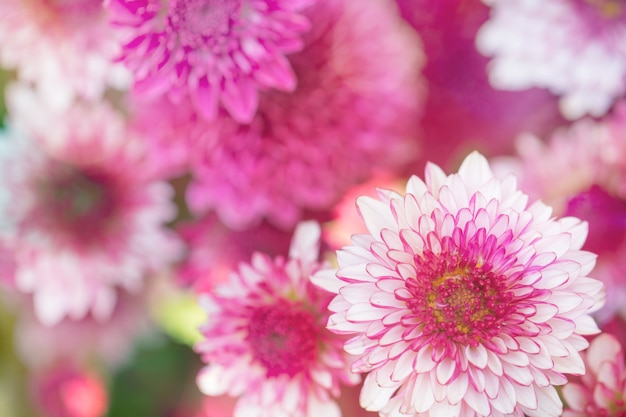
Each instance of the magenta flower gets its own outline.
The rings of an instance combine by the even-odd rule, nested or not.
[[[234,229],[250,228],[264,219],[280,228],[291,229],[309,211],[329,210],[351,186],[368,179],[375,170],[399,171],[417,158],[418,126],[424,97],[421,70],[424,59],[420,40],[401,18],[393,4],[384,0],[372,0],[362,4],[347,0],[321,0],[307,12],[314,28],[305,37],[306,45],[302,51],[289,57],[299,81],[294,93],[268,92],[262,94],[257,114],[249,125],[241,125],[224,116],[203,129],[204,137],[196,139],[190,161],[194,177],[187,193],[187,204],[196,214],[214,210],[226,225]]]
[[[477,37],[477,45],[480,51],[493,58],[489,71],[491,84],[500,89],[521,90],[536,87],[546,88],[560,97],[560,110],[567,119],[576,119],[585,115],[602,116],[610,109],[614,101],[626,92],[626,9],[620,0],[484,0],[492,6],[491,17],[480,30]]]
[[[310,276],[324,265],[318,262],[320,229],[316,222],[303,222],[295,231],[288,258],[278,257],[273,259],[264,254],[254,253],[250,264],[243,264],[231,276],[230,282],[217,288],[215,294],[204,299],[204,305],[209,315],[209,321],[202,330],[206,338],[195,347],[207,364],[198,377],[199,388],[207,395],[241,396],[235,408],[235,417],[312,417],[316,416],[339,417],[341,413],[333,397],[339,396],[339,382],[355,384],[360,378],[349,373],[341,347],[345,340],[324,329],[328,316],[327,307],[332,295],[313,286],[309,280]]]
[[[513,176],[501,181],[494,177],[486,160],[479,153],[472,153],[463,162],[457,174],[446,176],[437,165],[427,164],[424,182],[413,175],[409,181],[404,195],[380,189],[379,200],[363,196],[356,202],[369,233],[354,235],[350,245],[337,252],[339,269],[322,271],[313,276],[314,283],[337,294],[330,305],[329,329],[337,333],[353,335],[343,348],[356,357],[351,369],[356,372],[368,372],[361,394],[361,406],[386,416],[559,416],[563,408],[554,386],[566,383],[565,374],[583,374],[585,368],[578,352],[589,345],[583,335],[597,333],[598,329],[589,314],[601,306],[602,283],[586,276],[595,265],[595,255],[580,250],[586,236],[588,225],[575,218],[552,219],[550,208],[539,202],[528,205],[526,195],[518,191]]]
[[[592,339],[589,349],[583,355],[587,370],[586,374],[566,384],[562,389],[562,396],[567,405],[562,417],[620,417],[626,415],[626,371],[622,346],[614,336],[606,332]]]
[[[109,25],[107,12],[104,8],[102,0],[21,0],[0,2],[0,66],[17,71],[17,79],[34,85],[47,105],[60,109],[69,107],[75,98],[95,100],[99,100],[106,89],[110,87],[120,89],[126,88],[130,79],[129,75],[122,65],[112,62],[121,51],[121,39],[124,35],[123,31],[116,31]]]
[[[153,96],[166,93],[176,101],[188,95],[197,110],[203,117],[210,119],[216,116],[220,104],[237,120],[245,123],[252,119],[257,109],[259,90],[267,87],[289,92],[295,88],[296,78],[285,55],[300,50],[302,46],[301,35],[309,29],[309,23],[302,13],[314,0],[141,0],[133,1],[109,0],[115,24],[123,28],[131,28],[133,32],[132,40],[125,45],[121,59],[135,75],[135,87],[137,91]]]
[[[171,201],[172,191],[167,183],[152,180],[143,170],[141,141],[128,133],[120,116],[105,104],[76,106],[63,113],[53,113],[38,105],[36,100],[26,94],[12,107],[15,123],[29,131],[23,134],[16,126],[5,134],[0,143],[0,156],[3,173],[0,184],[12,198],[0,206],[1,217],[7,221],[5,234],[12,254],[15,286],[19,290],[33,295],[36,315],[43,323],[51,325],[66,317],[78,320],[89,314],[101,320],[109,316],[115,307],[116,286],[134,292],[142,289],[143,275],[163,269],[180,257],[182,247],[175,235],[164,226],[177,212]],[[36,118],[27,117],[34,113]]]

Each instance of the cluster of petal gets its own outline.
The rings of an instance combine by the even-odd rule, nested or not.
[[[610,0],[491,0],[492,15],[477,35],[477,46],[483,54],[494,57],[489,68],[490,82],[497,88],[515,90],[542,87],[561,97],[560,106],[562,114],[569,119],[576,119],[587,114],[600,117],[610,109],[614,101],[626,92],[626,9],[620,1]]]
[[[421,71],[423,60],[421,41],[400,17],[396,7],[387,0],[373,0],[362,4],[347,0],[319,0],[307,13],[313,26],[306,36],[304,50],[289,57],[299,81],[294,93],[268,92],[262,94],[257,115],[249,125],[240,125],[224,116],[205,129],[205,134],[212,132],[212,140],[198,141],[190,162],[194,176],[187,195],[188,206],[197,213],[215,210],[225,224],[233,228],[246,228],[258,223],[264,218],[274,225],[286,229],[293,227],[303,215],[303,211],[329,210],[349,187],[370,178],[374,169],[400,170],[417,158],[417,134],[423,99]]]
[[[285,55],[298,51],[302,46],[301,35],[309,29],[309,23],[302,12],[316,0],[143,0],[130,2],[119,0],[110,0],[107,5],[113,14],[112,20],[117,27],[129,29],[133,32],[131,39],[124,47],[121,59],[135,75],[134,90],[153,97],[165,93],[176,101],[188,96],[201,116],[210,119],[217,115],[220,103],[238,122],[249,122],[255,114],[258,103],[259,90],[266,88],[290,91],[296,86],[296,78]]]
[[[273,258],[257,252],[252,257],[251,264],[243,264],[232,274],[228,283],[217,287],[213,295],[207,295],[202,302],[209,315],[209,322],[201,329],[206,338],[195,346],[207,365],[198,375],[198,385],[206,395],[223,395],[240,396],[234,411],[235,417],[288,417],[341,416],[340,410],[333,398],[338,396],[340,382],[354,384],[360,379],[349,372],[342,350],[344,339],[328,331],[325,326],[328,315],[327,307],[332,295],[312,285],[309,277],[324,265],[318,262],[321,231],[317,223],[310,221],[299,224],[295,231],[288,258],[279,257]]]
[[[580,249],[586,237],[587,225],[576,218],[553,219],[551,209],[538,201],[528,206],[527,196],[518,190],[513,176],[501,181],[495,178],[486,160],[479,153],[472,153],[464,160],[457,174],[447,175],[435,164],[427,164],[424,181],[414,176],[408,181],[404,195],[388,190],[379,190],[379,199],[363,197],[356,201],[369,233],[352,236],[352,244],[337,252],[339,270],[322,271],[313,277],[314,283],[337,294],[329,306],[332,313],[327,326],[334,332],[354,335],[343,348],[357,357],[352,366],[354,372],[368,372],[361,395],[361,406],[384,416],[497,416],[560,416],[563,407],[554,386],[566,383],[565,374],[584,374],[584,365],[579,353],[589,345],[583,336],[599,330],[589,314],[602,306],[602,283],[586,276],[595,265],[595,256]]]
[[[99,100],[107,87],[122,89],[127,86],[130,77],[122,65],[112,62],[120,50],[122,33],[115,32],[108,22],[108,17],[101,0],[26,0],[22,1],[0,1],[0,65],[6,68],[16,70],[18,79],[36,86],[41,98],[49,105],[59,109],[68,107],[75,98]]]
[[[566,384],[562,389],[562,395],[567,406],[562,417],[595,417],[599,416],[616,417],[626,415],[626,372],[624,354],[622,347],[617,339],[609,333],[604,333],[592,339],[589,349],[582,354],[586,366],[587,372],[579,378]]]
[[[618,313],[625,317],[626,288],[623,283],[623,277],[626,272],[626,204],[626,164],[621,156],[626,154],[626,103],[618,103],[611,116],[602,121],[581,120],[568,127],[558,130],[545,142],[532,135],[520,136],[517,145],[517,156],[495,159],[493,165],[499,177],[513,172],[520,181],[520,186],[531,198],[540,199],[553,207],[556,215],[573,215],[589,222],[589,234],[584,248],[600,255],[593,275],[607,285],[607,301],[605,307],[596,315],[601,323]]]
[[[115,287],[122,287],[132,292],[142,289],[144,275],[167,266],[181,256],[182,246],[177,237],[164,226],[177,214],[171,200],[173,192],[168,184],[153,180],[142,169],[143,152],[140,140],[129,135],[119,114],[104,103],[73,107],[58,114],[40,105],[33,94],[25,90],[11,101],[14,126],[3,135],[0,141],[0,157],[3,170],[1,185],[12,197],[10,202],[0,207],[1,216],[7,221],[5,236],[11,254],[14,285],[20,291],[33,294],[36,315],[43,323],[51,325],[66,317],[77,320],[91,314],[99,320],[108,317],[114,309],[116,296]]]

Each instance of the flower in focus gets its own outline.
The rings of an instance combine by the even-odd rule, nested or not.
[[[566,383],[565,374],[582,374],[585,370],[579,351],[589,346],[583,335],[598,333],[597,326],[589,314],[601,307],[603,284],[587,276],[595,264],[595,255],[580,250],[587,233],[587,225],[574,217],[553,220],[550,208],[539,201],[528,206],[526,195],[516,189],[515,179],[511,176],[502,181],[495,178],[483,156],[475,152],[466,157],[457,173],[447,176],[434,164],[427,164],[424,181],[414,176],[408,182],[405,195],[380,189],[379,200],[363,196],[356,202],[369,233],[352,236],[352,244],[337,252],[339,270],[324,270],[314,275],[313,282],[337,294],[328,307],[332,311],[327,328],[337,333],[354,335],[343,347],[356,357],[351,370],[368,373],[360,396],[361,406],[384,416],[559,416],[563,408],[554,386]]]
[[[288,92],[295,88],[296,78],[285,55],[300,50],[302,46],[301,35],[309,29],[309,23],[302,12],[316,0],[144,0],[130,2],[119,0],[109,0],[115,26],[132,29],[132,40],[125,45],[121,59],[135,75],[135,90],[154,97],[166,93],[176,101],[188,95],[199,114],[210,120],[217,115],[220,103],[238,122],[249,122],[257,110],[259,89],[272,88]]]
[[[209,315],[209,321],[202,330],[206,338],[195,347],[207,364],[198,377],[199,388],[207,395],[222,395],[241,396],[235,407],[235,417],[253,416],[286,417],[340,416],[341,412],[333,397],[339,396],[339,382],[355,384],[360,378],[349,373],[341,347],[344,339],[325,330],[328,303],[332,295],[312,285],[308,277],[324,265],[318,263],[320,232],[318,223],[310,221],[300,224],[296,229],[287,259],[280,257],[273,258],[258,252],[253,255],[250,264],[242,264],[232,276],[229,283],[217,287],[214,294],[203,299],[205,308]]]
[[[96,100],[100,98],[107,87],[121,89],[126,87],[129,78],[126,70],[119,64],[113,63],[113,59],[120,51],[122,33],[118,33],[108,25],[108,14],[104,8],[102,0],[21,0],[0,2],[0,65],[6,68],[17,70],[18,79],[35,85],[40,94],[40,98],[48,105],[58,109],[69,107],[75,98]]]
[[[174,234],[164,226],[177,213],[171,201],[172,191],[167,183],[152,180],[142,169],[141,141],[129,135],[120,116],[105,104],[76,106],[63,113],[49,112],[27,97],[21,96],[22,100],[14,100],[15,126],[0,137],[0,157],[3,173],[0,183],[13,198],[0,207],[1,216],[9,222],[6,233],[12,255],[15,286],[19,291],[32,294],[37,317],[45,324],[53,325],[65,317],[78,320],[91,313],[95,319],[106,319],[115,308],[116,286],[134,293],[142,288],[144,275],[166,267],[181,255],[182,246]],[[37,122],[29,126],[23,123],[25,111],[37,113]]]
[[[289,58],[298,79],[298,86],[293,93],[269,91],[262,94],[257,114],[249,125],[241,125],[226,117],[221,117],[204,129],[210,140],[196,140],[190,163],[193,176],[187,195],[188,205],[196,214],[214,210],[227,226],[236,229],[250,228],[264,219],[282,229],[292,228],[303,216],[303,212],[330,210],[348,188],[369,178],[375,169],[398,172],[417,158],[418,125],[424,96],[421,71],[424,59],[419,38],[402,20],[392,2],[385,0],[373,0],[363,3],[345,0],[320,0],[306,12],[312,23],[312,29],[305,37],[305,48]]]
[[[626,396],[626,372],[622,347],[615,337],[608,333],[603,333],[593,339],[588,350],[582,354],[588,371],[579,378],[565,385],[562,389],[562,395],[567,407],[562,417],[596,417],[600,416],[615,417],[626,415],[626,404],[624,400]]]
[[[489,69],[491,83],[498,88],[517,90],[539,87],[546,88],[561,97],[560,106],[562,114],[569,119],[576,119],[585,115],[602,116],[609,110],[615,99],[623,95],[626,90],[626,9],[620,0],[489,0],[492,10],[491,18],[482,28],[477,37],[477,46],[481,52],[494,58]]]
[[[607,288],[606,306],[595,315],[603,323],[617,313],[626,319],[626,288],[623,277],[626,272],[626,185],[626,163],[623,157],[626,153],[626,103],[619,103],[610,117],[600,122],[585,119],[578,121],[569,127],[558,130],[545,142],[532,135],[525,135],[519,138],[517,146],[518,156],[494,160],[494,168],[499,176],[515,172],[521,187],[534,199],[540,199],[553,207],[556,216],[574,216],[589,222],[589,233],[584,249],[597,253],[599,257],[593,276],[604,282]]]

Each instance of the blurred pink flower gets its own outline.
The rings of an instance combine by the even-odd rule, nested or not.
[[[291,92],[296,86],[296,78],[285,55],[300,50],[302,46],[301,35],[309,29],[309,23],[302,13],[314,0],[139,0],[130,2],[121,0],[107,0],[113,15],[113,21],[116,26],[133,29],[133,39],[125,45],[121,59],[135,75],[135,90],[153,96],[167,93],[175,102],[188,95],[199,114],[208,119],[215,118],[220,102],[231,116],[241,122],[249,122],[257,110],[259,89],[272,88]]]
[[[494,169],[501,175],[515,173],[520,182],[520,187],[533,198],[540,199],[554,208],[556,215],[575,216],[589,222],[589,234],[584,248],[600,255],[593,275],[607,285],[607,301],[605,307],[596,314],[602,323],[618,312],[626,319],[626,286],[623,278],[626,273],[626,185],[626,162],[623,157],[626,153],[626,103],[619,103],[611,116],[600,122],[585,119],[578,121],[569,127],[558,130],[545,143],[533,135],[524,135],[518,139],[518,156],[494,160]]]
[[[235,408],[234,417],[315,417],[319,416],[336,417],[342,415],[333,397],[339,397],[339,382],[354,384],[360,379],[348,371],[341,347],[344,339],[327,331],[324,326],[328,317],[327,308],[331,295],[313,286],[308,278],[322,266],[318,261],[321,230],[316,222],[303,222],[296,229],[287,259],[279,257],[273,259],[263,253],[254,253],[250,264],[241,264],[238,270],[232,274],[230,283],[217,287],[215,294],[202,299],[210,319],[202,330],[206,338],[195,347],[207,364],[198,377],[199,388],[207,395],[227,394],[241,397]]]
[[[418,156],[417,148],[418,128],[424,94],[421,73],[424,60],[420,39],[401,19],[393,2],[386,0],[373,0],[363,3],[345,0],[320,0],[306,12],[312,23],[312,30],[306,34],[304,50],[289,57],[299,81],[294,93],[271,91],[262,94],[257,114],[249,125],[240,125],[225,116],[205,128],[208,140],[197,141],[190,161],[194,177],[188,190],[188,206],[197,213],[215,210],[222,221],[231,228],[247,228],[259,223],[264,218],[278,227],[286,229],[293,227],[302,216],[302,210],[329,210],[349,187],[368,178],[375,169],[401,170]]]
[[[181,224],[177,230],[189,249],[187,255],[177,268],[177,276],[179,284],[192,287],[194,291],[200,293],[212,291],[214,286],[227,281],[229,273],[241,262],[249,260],[253,253],[260,251],[269,256],[274,256],[287,253],[292,233],[275,228],[265,223],[249,230],[241,231],[233,231],[224,226],[214,215],[208,215],[201,219],[191,222]]]
[[[148,317],[144,294],[134,295],[118,289],[116,297],[117,301],[113,310],[107,320],[99,320],[90,314],[79,320],[65,319],[51,326],[43,325],[33,313],[32,299],[26,297],[17,299],[14,295],[11,300],[17,317],[14,332],[16,352],[21,361],[31,369],[44,369],[56,363],[70,361],[77,363],[105,363],[109,370],[124,365],[132,356],[134,346],[142,336],[147,336],[154,330]]]
[[[67,112],[56,113],[44,108],[27,91],[17,99],[11,101],[15,125],[4,134],[0,144],[0,156],[3,173],[0,183],[11,198],[0,205],[1,217],[9,223],[6,227],[14,262],[15,286],[20,291],[33,294],[36,315],[43,323],[51,325],[66,317],[78,320],[91,313],[96,319],[106,319],[114,310],[117,285],[134,293],[142,288],[144,274],[162,269],[181,256],[182,246],[177,237],[164,224],[173,219],[177,211],[171,202],[172,190],[168,184],[150,179],[149,173],[142,171],[143,154],[140,140],[129,135],[119,114],[103,103],[71,107]]]
[[[426,167],[425,182],[414,175],[408,182],[405,195],[382,189],[377,199],[362,196],[357,203],[369,233],[354,236],[350,245],[337,252],[339,269],[321,271],[313,276],[313,282],[337,294],[330,305],[329,329],[337,333],[354,335],[343,348],[356,357],[351,370],[362,373],[368,372],[361,395],[361,406],[384,416],[528,416],[535,417],[560,416],[563,407],[554,386],[566,383],[565,374],[583,374],[584,365],[578,352],[589,345],[583,335],[598,333],[597,326],[588,314],[601,307],[602,283],[586,276],[595,265],[595,255],[580,250],[587,233],[586,224],[575,218],[552,219],[550,208],[538,202],[528,206],[526,195],[518,191],[513,176],[501,181],[495,178],[485,158],[474,152],[464,160],[457,174],[446,176],[438,166],[430,164]]]
[[[626,370],[624,360],[624,353],[621,345],[615,337],[608,333],[604,333],[592,339],[589,349],[582,354],[587,369],[586,373],[579,378],[574,379],[562,388],[562,395],[567,406],[562,417],[621,417],[626,415]]]
[[[561,97],[560,106],[562,114],[569,119],[576,119],[585,115],[602,116],[610,109],[614,101],[626,92],[626,9],[621,1],[612,0],[485,0],[492,8],[491,18],[479,31],[476,42],[479,50],[486,55],[493,57],[489,70],[491,83],[497,88],[520,90],[536,87],[546,88]]]
[[[68,363],[63,363],[40,373],[33,375],[33,395],[35,406],[41,410],[46,417],[104,417],[108,407],[108,398],[105,385],[101,378],[92,372],[77,367]]]
[[[96,100],[100,98],[107,87],[125,88],[130,78],[123,66],[113,63],[113,59],[121,50],[121,33],[117,33],[108,25],[108,15],[101,0],[20,0],[20,1],[0,1],[0,66],[17,70],[18,79],[35,85],[42,99],[49,105],[59,109],[68,107],[76,97]]]

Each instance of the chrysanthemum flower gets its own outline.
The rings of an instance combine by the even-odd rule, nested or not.
[[[589,120],[580,120],[569,127],[558,130],[545,142],[532,135],[524,135],[517,140],[518,156],[494,160],[494,170],[500,174],[515,173],[519,179],[521,188],[534,199],[540,199],[554,208],[555,216],[574,216],[589,222],[589,235],[583,248],[600,255],[593,275],[607,285],[607,301],[605,307],[595,315],[602,323],[618,313],[626,318],[626,288],[623,277],[626,272],[626,176],[626,163],[623,157],[626,153],[626,103],[619,103],[611,116],[600,122]]]
[[[108,14],[104,8],[102,0],[22,0],[0,2],[0,65],[6,68],[17,70],[18,79],[34,84],[47,104],[59,109],[68,107],[76,97],[90,99],[99,99],[107,87],[125,88],[129,80],[128,73],[121,64],[114,64],[113,59],[121,52],[121,31],[116,31],[108,24]]]
[[[601,306],[602,283],[586,276],[595,264],[595,255],[580,250],[586,236],[588,225],[575,218],[552,219],[550,208],[539,202],[528,205],[526,195],[518,191],[513,176],[501,182],[494,177],[486,160],[479,153],[472,153],[463,162],[457,174],[446,176],[438,166],[429,163],[425,173],[425,182],[414,176],[408,181],[405,195],[380,189],[379,200],[363,196],[356,202],[370,234],[354,235],[352,244],[337,252],[339,269],[322,271],[312,278],[315,283],[337,294],[329,306],[332,312],[327,327],[337,333],[354,335],[343,347],[356,357],[351,369],[356,372],[368,372],[361,394],[361,406],[384,416],[537,416],[559,416],[563,408],[554,386],[566,383],[565,374],[583,374],[585,368],[578,352],[589,345],[583,335],[596,333],[598,329],[589,314]]]
[[[1,217],[10,222],[10,247],[14,262],[15,286],[20,291],[33,294],[35,311],[39,319],[46,324],[53,324],[65,317],[80,319],[89,313],[100,320],[109,316],[115,305],[115,285],[135,292],[141,288],[145,273],[161,270],[181,255],[181,243],[164,225],[175,216],[175,208],[171,202],[172,191],[167,183],[152,180],[142,169],[141,141],[129,135],[120,116],[103,103],[91,106],[77,106],[62,114],[46,112],[32,96],[13,108],[16,125],[24,121],[27,114],[36,113],[35,121],[26,134],[15,127],[0,137],[0,157],[3,173],[0,184],[12,197],[10,203],[0,206]]]
[[[486,55],[494,57],[489,70],[492,84],[498,88],[517,90],[533,87],[542,87],[561,97],[560,106],[563,115],[571,120],[585,115],[602,116],[608,111],[616,98],[622,96],[626,90],[626,9],[620,0],[490,0],[492,11],[491,19],[483,26],[477,37],[477,47]]]
[[[203,300],[209,315],[209,321],[202,330],[206,338],[195,347],[207,364],[198,377],[199,388],[207,395],[222,395],[241,396],[235,408],[235,417],[315,417],[319,416],[338,417],[341,413],[333,397],[339,396],[339,383],[357,383],[359,378],[349,372],[341,347],[345,339],[328,331],[324,326],[328,316],[327,307],[332,295],[314,286],[309,277],[323,266],[318,260],[321,229],[317,223],[311,221],[300,224],[295,231],[288,258],[278,257],[273,259],[262,253],[254,253],[250,264],[243,264],[232,274],[230,283],[218,287],[213,295]]]
[[[301,36],[309,27],[309,23],[302,13],[314,0],[141,0],[137,1],[109,0],[109,6],[113,13],[113,21],[117,26],[133,29],[133,39],[124,46],[122,60],[135,76],[135,86],[138,91],[154,96],[165,93],[176,100],[188,95],[201,115],[210,119],[216,116],[220,104],[239,122],[249,122],[256,112],[259,88],[273,88],[284,91],[294,90],[296,79],[285,55],[298,51],[302,46]]]
[[[250,125],[240,125],[223,116],[203,131],[214,139],[198,141],[190,160],[194,177],[187,196],[188,205],[198,213],[214,210],[225,224],[232,228],[247,228],[259,223],[264,218],[274,225],[286,229],[292,228],[307,210],[318,211],[331,209],[349,187],[368,178],[374,169],[400,170],[417,158],[417,137],[423,97],[421,70],[423,58],[420,39],[402,20],[392,2],[384,0],[372,0],[365,3],[343,0],[320,0],[307,13],[314,27],[305,37],[306,46],[301,53],[291,55],[290,60],[298,79],[298,87],[293,93],[267,92],[262,95],[257,114]]]
[[[626,415],[626,371],[622,346],[614,336],[608,333],[603,333],[592,340],[589,348],[583,355],[587,370],[586,374],[577,379],[566,384],[562,389],[562,396],[567,405],[562,417],[620,417]]]

